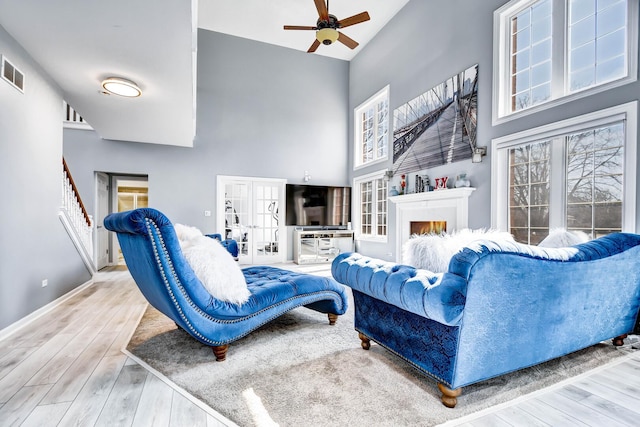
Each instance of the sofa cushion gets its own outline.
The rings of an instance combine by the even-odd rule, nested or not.
[[[234,304],[241,304],[247,301],[250,295],[245,278],[239,266],[230,253],[217,240],[204,236],[197,228],[175,223],[174,227],[184,256],[198,278],[210,294],[217,299]]]
[[[403,246],[403,253],[402,255],[403,263],[417,268],[424,269],[434,272],[446,272],[448,268],[452,256],[471,243],[480,239],[491,240],[501,242],[507,241],[511,242],[515,241],[510,233],[489,229],[479,229],[475,230],[463,229],[458,231],[447,234],[437,234],[415,235],[410,238]]]

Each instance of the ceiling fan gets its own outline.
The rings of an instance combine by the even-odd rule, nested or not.
[[[329,14],[328,10],[329,6],[329,1],[325,4],[324,0],[314,0],[318,13],[319,17],[315,26],[301,26],[285,25],[284,30],[316,30],[316,39],[307,52],[311,53],[316,51],[320,44],[329,45],[333,43],[337,40],[353,50],[360,44],[337,30],[343,28],[363,22],[367,21],[371,18],[366,11],[339,21],[336,16]]]

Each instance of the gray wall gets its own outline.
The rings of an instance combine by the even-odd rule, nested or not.
[[[636,100],[640,91],[640,83],[636,82],[573,102],[536,114],[493,127],[491,121],[493,57],[493,11],[506,3],[506,0],[435,0],[429,1],[411,0],[390,22],[350,63],[349,103],[350,109],[350,135],[353,134],[353,109],[386,85],[390,85],[390,110],[394,109],[457,73],[475,64],[479,64],[478,115],[478,146],[488,145],[489,152],[482,163],[474,164],[469,160],[431,169],[427,172],[430,177],[448,176],[452,179],[461,172],[467,172],[473,186],[477,188],[470,198],[470,215],[469,224],[470,228],[491,227],[491,199],[490,176],[491,162],[490,143],[492,139],[522,130]],[[363,242],[358,245],[358,251],[386,259],[395,259],[395,215],[390,208],[389,244]],[[349,160],[351,178],[391,166],[392,162],[353,172],[353,149],[350,143]]]
[[[193,149],[158,145],[102,140],[92,131],[64,130],[64,154],[89,210],[94,211],[94,170],[112,173],[149,175],[149,205],[160,210],[173,221],[193,225],[205,232],[216,232],[216,175],[229,175],[286,179],[292,183],[301,183],[305,169],[313,176],[312,184],[347,185],[348,181],[346,154],[348,142],[348,62],[342,61],[212,32],[200,29],[198,44],[197,133]],[[203,217],[204,210],[213,211],[213,217]],[[288,259],[291,259],[291,244],[288,244]],[[291,228],[287,239],[291,243]]]
[[[0,234],[2,241],[0,248],[0,330],[68,292],[91,278],[58,217],[58,211],[61,203],[62,155],[62,96],[60,90],[6,31],[0,26],[0,52],[25,74],[26,85],[24,95],[0,78],[0,178],[5,206],[0,211]],[[44,288],[40,285],[43,279],[48,279],[48,286]]]

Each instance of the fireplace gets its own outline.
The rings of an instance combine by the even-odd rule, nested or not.
[[[395,257],[398,262],[402,262],[402,245],[414,234],[424,233],[424,231],[417,231],[412,228],[412,223],[434,223],[436,233],[440,230],[450,233],[468,227],[468,199],[475,189],[471,187],[459,188],[395,196],[388,198],[395,206],[396,230],[396,252]]]
[[[430,221],[410,221],[410,235],[414,235],[416,234],[420,235],[425,234],[439,234],[447,232],[447,221]]]

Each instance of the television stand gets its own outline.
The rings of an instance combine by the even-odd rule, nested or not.
[[[302,264],[323,263],[332,262],[335,257],[341,253],[346,252],[352,252],[354,249],[354,232],[351,230],[294,230],[293,252],[294,262],[299,265]]]

